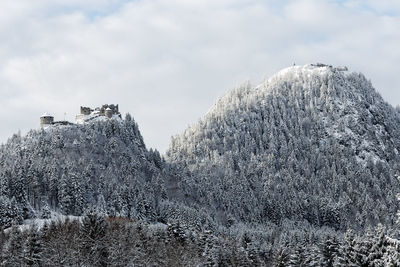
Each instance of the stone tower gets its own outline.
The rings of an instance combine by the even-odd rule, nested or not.
[[[113,110],[109,107],[108,106],[105,110],[105,115],[107,118],[111,118],[113,115]]]
[[[54,117],[46,113],[44,113],[40,118],[40,126],[42,127],[48,125],[50,125],[54,123]]]

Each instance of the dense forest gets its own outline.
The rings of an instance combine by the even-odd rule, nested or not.
[[[328,66],[305,65],[287,68],[258,86],[244,85],[229,92],[200,120],[180,135],[174,136],[164,157],[157,150],[147,149],[135,120],[128,114],[122,119],[94,120],[82,125],[53,126],[46,129],[34,130],[23,136],[16,134],[0,147],[0,227],[5,230],[1,236],[1,265],[78,266],[400,266],[399,226],[396,222],[399,205],[396,195],[400,192],[400,113],[384,101],[364,76]],[[61,215],[74,215],[74,219],[60,220]]]
[[[270,221],[278,224],[283,220],[305,221],[316,226],[327,226],[340,230],[350,228],[358,230],[381,223],[389,226],[393,225],[398,204],[395,196],[399,191],[400,155],[400,115],[394,108],[385,102],[363,75],[354,73],[347,74],[330,67],[299,66],[284,70],[256,88],[246,85],[232,91],[218,101],[202,120],[173,139],[167,154],[167,160],[191,171],[185,181],[202,204],[210,207],[227,222],[232,219],[251,222],[261,222]]]
[[[399,266],[400,258],[400,241],[390,237],[384,228],[380,226],[374,230],[368,230],[363,237],[348,229],[342,238],[325,230],[322,240],[317,239],[312,232],[304,232],[292,240],[288,240],[278,245],[274,246],[264,244],[260,245],[250,233],[244,232],[234,238],[220,234],[216,235],[209,231],[200,231],[183,227],[178,222],[167,224],[147,224],[140,221],[133,222],[126,219],[105,217],[93,209],[89,209],[81,220],[52,221],[39,228],[34,223],[23,231],[14,226],[6,233],[0,236],[0,244],[2,248],[0,258],[2,266],[189,266]]]

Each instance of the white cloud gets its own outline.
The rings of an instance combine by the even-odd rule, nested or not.
[[[364,72],[389,102],[399,104],[400,95],[397,76],[398,70],[400,37],[398,33],[400,17],[388,16],[380,11],[391,6],[390,2],[373,7],[378,12],[367,12],[356,5],[356,0],[340,4],[333,1],[302,0],[298,1],[224,0],[219,1],[203,0],[186,1],[182,0],[137,0],[133,1],[113,0],[91,0],[87,1],[69,0],[27,0],[13,1],[1,1],[0,7],[7,15],[0,19],[0,104],[13,115],[2,113],[0,119],[6,127],[2,127],[0,134],[2,142],[19,128],[24,131],[38,126],[38,118],[45,110],[61,118],[66,111],[71,121],[81,105],[96,106],[105,103],[119,103],[123,112],[130,112],[138,122],[146,142],[151,146],[164,150],[168,144],[170,136],[178,133],[205,113],[215,100],[228,89],[249,78],[255,83],[294,62],[301,64],[318,61],[341,65],[347,64],[352,70]]]
[[[397,0],[367,0],[368,5],[372,8],[371,9],[377,12],[385,14],[395,14],[400,12],[400,2]]]

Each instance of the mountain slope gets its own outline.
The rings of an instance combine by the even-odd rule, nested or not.
[[[191,171],[186,180],[191,192],[199,202],[211,208],[222,222],[229,224],[234,220],[262,222],[269,221],[279,223],[286,219],[295,220],[305,220],[316,226],[326,225],[339,229],[350,227],[360,229],[380,222],[392,226],[397,205],[395,196],[399,189],[399,182],[394,176],[399,173],[400,129],[400,117],[398,112],[384,101],[362,74],[344,72],[341,68],[322,65],[293,66],[283,70],[259,86],[245,85],[230,92],[219,100],[203,119],[172,140],[167,156],[168,161]]]

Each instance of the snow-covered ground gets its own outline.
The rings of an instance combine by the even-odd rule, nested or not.
[[[41,229],[45,224],[49,225],[52,222],[64,222],[67,220],[72,221],[77,220],[82,221],[83,216],[63,215],[59,213],[53,212],[52,211],[51,218],[47,219],[29,219],[24,221],[22,225],[18,225],[19,230],[21,231],[25,231],[33,227],[37,229]],[[12,227],[11,227],[4,229],[4,233],[8,233],[11,231]]]

